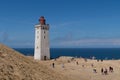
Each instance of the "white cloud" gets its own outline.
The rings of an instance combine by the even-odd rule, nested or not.
[[[34,47],[34,43],[32,39],[28,40],[24,39],[26,40],[23,39],[23,40],[16,39],[15,37],[15,39],[10,37],[8,34],[9,33],[2,32],[0,35],[0,43],[1,43],[14,48],[29,48]]]
[[[9,41],[9,36],[7,32],[2,32],[1,30],[0,35],[0,42],[5,42]]]
[[[59,40],[55,42],[54,41],[54,46],[61,47],[120,47],[120,39],[83,39],[71,40],[67,40],[63,39],[65,40]]]

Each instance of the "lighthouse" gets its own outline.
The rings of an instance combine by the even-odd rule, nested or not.
[[[44,17],[45,16],[41,16],[39,20],[39,24],[35,25],[35,42],[34,55],[34,59],[39,60],[46,60],[50,59],[50,54],[49,41],[49,24],[46,24],[46,21]]]

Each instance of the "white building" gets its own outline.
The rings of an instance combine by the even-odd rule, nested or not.
[[[35,25],[35,42],[34,55],[34,59],[39,60],[45,60],[50,59],[50,54],[49,41],[49,24],[46,24],[45,21],[44,17],[42,15],[39,20],[39,24]]]

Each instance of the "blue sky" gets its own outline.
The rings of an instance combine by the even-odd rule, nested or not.
[[[40,16],[45,16],[46,20],[46,22],[50,24],[50,47],[54,47],[60,48],[58,47],[75,48],[84,48],[93,47],[97,48],[102,47],[120,47],[120,1],[118,0],[1,0],[0,3],[0,42],[14,48],[25,48],[25,47],[29,48],[34,47],[34,25],[38,23],[38,20]]]

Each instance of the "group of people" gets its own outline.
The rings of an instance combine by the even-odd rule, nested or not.
[[[104,75],[108,75],[108,72],[112,73],[113,71],[113,66],[112,68],[110,65],[109,70],[106,68],[101,68],[101,74]],[[97,71],[94,67],[93,72],[96,73],[97,73]]]
[[[105,68],[101,68],[101,74],[104,75],[108,75],[108,73],[110,73],[114,72],[113,67],[109,66],[109,69]],[[55,68],[55,63],[53,62],[51,66],[53,67],[51,68]],[[94,67],[93,72],[96,73],[97,73],[97,71]],[[61,67],[64,68],[64,64],[62,62]],[[78,61],[76,61],[76,65],[79,65]],[[94,66],[94,64],[91,64],[92,69]],[[67,62],[69,63],[73,60],[75,59],[73,59],[70,61]],[[87,59],[85,59],[85,62],[87,62]],[[81,66],[84,67],[84,65]],[[102,59],[101,61],[103,61]]]
[[[109,69],[109,71],[108,70],[107,68],[103,69],[102,67],[101,70],[101,74],[103,75],[107,75],[109,73],[107,72],[112,72],[111,73],[115,70],[112,69],[114,68],[110,66]]]

